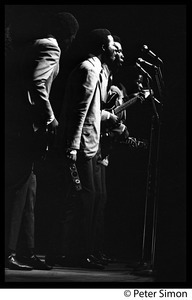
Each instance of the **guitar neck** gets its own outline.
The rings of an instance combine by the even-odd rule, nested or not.
[[[139,97],[140,96],[136,96],[131,99],[122,104],[123,105],[118,106],[113,110],[114,114],[117,114],[129,107],[131,105],[135,103]]]

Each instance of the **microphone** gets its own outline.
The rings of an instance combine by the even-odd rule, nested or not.
[[[142,51],[146,52],[152,57],[156,59],[162,63],[164,62],[154,53],[150,50],[149,49],[147,45],[143,45],[142,50]]]
[[[143,63],[147,65],[156,69],[158,69],[158,67],[157,66],[146,61],[141,58],[138,58],[137,61],[141,63]]]
[[[152,80],[151,76],[140,66],[141,65],[136,62],[136,65],[142,72],[144,74],[149,78]]]

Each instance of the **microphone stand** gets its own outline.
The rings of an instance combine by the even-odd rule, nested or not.
[[[155,272],[155,256],[156,236],[157,222],[158,208],[159,186],[159,159],[160,137],[160,132],[161,122],[159,113],[158,113],[150,85],[150,81],[147,75],[147,83],[150,94],[150,98],[152,102],[153,109],[153,113],[151,123],[150,139],[150,143],[148,163],[147,179],[146,194],[145,202],[144,219],[143,233],[142,244],[142,250],[141,261],[135,271],[133,271],[134,274],[152,276]],[[149,205],[152,201],[152,226],[150,240],[151,245],[150,254],[146,252],[146,242],[148,237],[146,233],[147,229],[147,221],[149,224],[150,210]],[[161,99],[160,103],[161,107],[161,114],[162,112],[162,101],[163,95],[161,85],[164,87],[164,84],[160,67],[159,66],[156,70],[155,76],[156,82]]]

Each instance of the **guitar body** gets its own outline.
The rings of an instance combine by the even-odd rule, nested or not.
[[[128,140],[120,130],[118,133],[118,128],[123,122],[126,118],[126,109],[133,104],[139,99],[142,101],[144,100],[144,96],[142,92],[139,92],[132,98],[128,100],[127,96],[123,98],[123,97],[120,98],[118,93],[112,93],[109,98],[109,99],[105,105],[105,110],[106,110],[117,115],[120,121],[120,123],[116,125],[117,126],[111,124],[110,120],[103,121],[101,124],[101,153],[103,158],[105,158],[110,153],[113,148],[114,147],[112,146],[118,142],[124,142],[129,145],[132,146],[136,147],[139,145],[135,138],[135,144],[132,139],[130,143],[129,144]],[[123,99],[125,99],[128,101],[123,102]]]
[[[146,149],[148,148],[148,144],[147,140],[143,139],[142,140],[140,139],[134,138],[136,137],[121,138],[121,136],[118,137],[113,134],[113,132],[108,132],[106,133],[101,135],[101,155],[103,159],[109,155],[113,149],[116,144],[126,145],[127,146],[131,148],[140,149]]]

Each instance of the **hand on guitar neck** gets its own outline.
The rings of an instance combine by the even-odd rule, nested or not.
[[[146,149],[148,148],[148,144],[147,140],[143,139],[138,140],[137,138],[133,137],[128,137],[126,140],[122,141],[120,141],[120,144],[125,144],[133,148],[141,148]]]
[[[140,92],[134,94],[132,98],[122,103],[123,104],[118,105],[112,101],[111,103],[111,101],[105,105],[105,110],[106,110],[116,115],[117,115],[123,111],[124,110],[125,110],[133,104],[140,100],[142,104],[143,103],[145,99],[149,96],[149,91],[147,90]],[[124,97],[123,99],[125,99]]]

